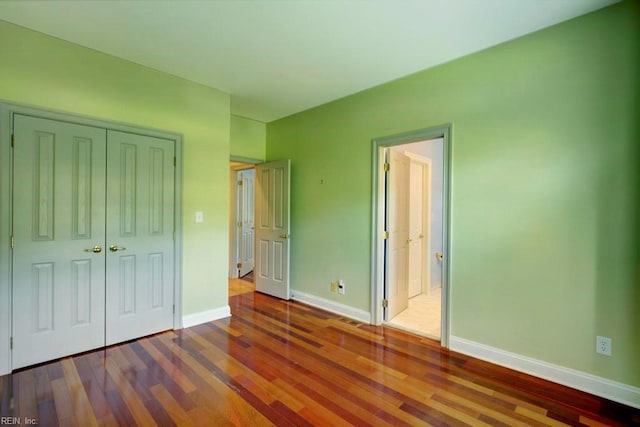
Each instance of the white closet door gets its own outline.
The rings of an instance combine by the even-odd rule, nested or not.
[[[173,328],[174,280],[174,141],[122,132],[109,130],[107,135],[108,141],[107,164],[107,205],[106,330],[106,345],[112,344]]]
[[[13,232],[15,243],[13,254],[13,307],[12,332],[13,340],[12,367],[13,369],[104,346],[104,283],[105,251],[103,245],[105,233],[105,162],[106,130],[102,129],[19,115],[14,115],[14,133]]]

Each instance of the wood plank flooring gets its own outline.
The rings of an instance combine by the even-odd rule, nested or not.
[[[344,426],[488,425],[499,426],[532,425],[640,425],[640,411],[442,349],[436,342],[389,328],[366,325],[298,303],[281,301],[258,293],[250,292],[230,297],[233,317],[178,331],[172,331],[25,369],[0,378],[0,417],[15,417],[25,425],[29,419],[46,426],[134,425],[253,426]]]

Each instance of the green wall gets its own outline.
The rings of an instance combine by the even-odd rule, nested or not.
[[[227,306],[228,208],[228,180],[230,103],[229,95],[208,87],[191,82],[4,22],[0,20],[0,99],[9,101],[175,132],[183,134],[183,307],[184,315]],[[196,225],[194,219],[195,211],[204,211],[204,223]]]
[[[231,114],[230,127],[230,144],[231,156],[238,158],[256,160],[264,160],[266,155],[266,127],[265,123]]]
[[[640,387],[640,331],[639,213],[638,144],[640,52],[640,9],[637,2],[626,2],[510,42],[322,106],[267,124],[267,159],[292,158],[292,200],[291,281],[293,289],[370,311],[372,139],[447,123],[453,124],[451,280],[452,335]],[[613,338],[613,357],[595,354],[596,334]],[[340,278],[346,281],[346,296],[330,293],[330,281]]]

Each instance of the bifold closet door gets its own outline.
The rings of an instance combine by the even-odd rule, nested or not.
[[[12,333],[13,341],[12,365],[14,369],[103,346],[105,322],[104,287],[105,258],[104,254],[105,218],[105,178],[106,130],[16,114],[14,118],[13,233],[14,238],[12,287],[13,293]]]
[[[107,166],[106,309],[106,344],[108,345],[173,328],[174,276],[174,141],[122,132],[109,130],[107,134],[108,143]]]

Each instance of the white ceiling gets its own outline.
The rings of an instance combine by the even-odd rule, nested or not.
[[[234,114],[268,122],[454,59],[612,4],[619,0],[249,0],[79,1],[6,1],[0,1],[0,19],[4,20],[225,91],[231,94],[231,107]]]

